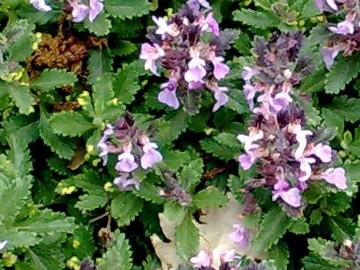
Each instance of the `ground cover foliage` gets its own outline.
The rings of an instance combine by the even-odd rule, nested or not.
[[[360,268],[360,231],[358,183],[360,179],[360,111],[359,56],[360,14],[358,1],[322,0],[245,0],[170,0],[82,0],[2,0],[0,4],[0,106],[1,116],[0,139],[0,269],[34,270],[189,269],[264,269],[347,270]]]

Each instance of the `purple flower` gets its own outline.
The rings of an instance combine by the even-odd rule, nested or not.
[[[258,90],[257,88],[250,84],[245,84],[243,90],[244,95],[249,105],[249,107],[252,111],[254,108],[254,103],[253,98],[254,100],[255,95]]]
[[[89,15],[89,21],[91,22],[95,21],[94,20],[100,13],[103,9],[104,7],[103,0],[90,0],[89,3],[90,8]]]
[[[293,207],[297,208],[301,206],[301,201],[300,190],[297,188],[291,188],[290,190],[284,191],[280,193],[280,196],[282,199],[284,201],[289,205]]]
[[[206,64],[204,60],[199,57],[195,57],[188,63],[189,68],[186,72],[184,76],[185,80],[188,82],[202,82],[202,78],[206,75],[206,71],[204,67]]]
[[[225,252],[224,250],[220,255],[220,260],[222,264],[229,262],[232,262],[236,257],[236,250],[234,249],[232,249]]]
[[[212,32],[215,36],[219,36],[220,32],[219,30],[219,26],[216,20],[214,19],[213,14],[211,11],[207,16],[205,20],[205,24],[206,23],[203,30],[206,30]]]
[[[299,181],[303,182],[309,179],[312,173],[311,165],[309,164],[315,163],[316,160],[313,158],[301,157],[297,160],[300,162],[300,170],[304,173],[303,175],[299,177]]]
[[[240,248],[245,249],[248,247],[249,243],[249,231],[243,226],[239,224],[235,224],[233,225],[234,231],[229,234],[229,238],[237,244],[238,244]]]
[[[162,159],[162,155],[156,150],[154,149],[158,148],[157,144],[156,143],[152,143],[150,142],[148,137],[145,136],[141,138],[140,141],[143,145],[142,149],[144,153],[142,157],[141,158],[141,166],[144,170],[145,169],[153,167],[153,165],[161,161]]]
[[[258,71],[247,66],[246,66],[243,68],[242,75],[243,80],[248,81],[254,76],[260,73]]]
[[[160,76],[157,71],[157,68],[155,64],[156,60],[165,55],[165,54],[164,50],[157,44],[153,44],[155,45],[153,46],[148,43],[144,43],[143,45],[142,43],[141,50],[140,59],[146,60],[145,65],[145,70],[149,70],[155,75]]]
[[[338,34],[343,35],[353,34],[354,32],[354,26],[353,22],[356,16],[356,12],[352,12],[347,14],[345,21],[338,23],[336,27],[334,26],[330,26],[328,27],[330,31],[331,31]]]
[[[326,181],[331,184],[333,184],[338,188],[343,190],[347,188],[345,173],[345,170],[342,168],[330,168],[321,174],[321,177]]]
[[[228,88],[226,87],[217,87],[214,91],[214,97],[216,101],[215,105],[213,107],[212,112],[214,112],[218,110],[221,106],[225,105],[228,101],[228,96],[223,92],[227,92],[228,90]]]
[[[114,184],[117,185],[120,190],[124,190],[125,191],[130,190],[132,186],[136,188],[135,189],[139,190],[140,189],[140,185],[139,181],[133,178],[128,179],[128,175],[126,174],[119,176],[114,179]]]
[[[238,159],[239,162],[241,166],[244,170],[248,170],[253,164],[256,159],[256,156],[252,153],[254,152],[249,151],[248,153],[240,155]]]
[[[307,141],[306,136],[312,135],[312,132],[308,130],[303,130],[301,129],[301,125],[297,123],[292,123],[288,125],[288,132],[292,133],[296,135],[296,139],[299,145],[298,146],[295,152],[294,156],[297,160],[298,159],[303,156],[304,152],[305,149],[307,145]]]
[[[161,89],[163,89],[158,95],[158,99],[160,102],[165,104],[175,109],[178,109],[180,105],[179,101],[176,95],[177,82],[176,79],[170,78],[168,82],[161,84]]]
[[[119,155],[118,158],[119,161],[117,163],[115,167],[116,170],[120,172],[130,172],[134,170],[138,167],[138,165],[135,161],[135,160],[134,156],[130,153],[125,152],[125,153]]]
[[[338,11],[338,8],[335,2],[335,0],[315,0],[315,3],[319,11],[327,11],[331,12]]]
[[[262,139],[264,135],[263,131],[255,128],[250,128],[249,131],[249,135],[247,136],[248,135],[239,134],[237,137],[237,138],[240,142],[244,144],[244,148],[247,153],[250,150],[258,147],[258,144],[254,144],[255,141]]]
[[[335,45],[337,46],[329,47],[324,47],[320,49],[321,55],[322,53],[323,60],[328,70],[331,67],[334,61],[334,60],[338,54],[342,49],[342,46],[341,46]]]
[[[89,12],[89,7],[81,3],[80,4],[78,0],[68,0],[69,5],[72,7],[72,11],[73,21],[76,22],[80,22],[84,20],[88,14]]]
[[[222,57],[215,57],[212,59],[212,63],[214,66],[214,72],[213,70],[214,75],[217,80],[221,80],[222,79],[229,73],[230,69],[226,64],[222,63],[224,60],[224,58]]]
[[[33,7],[40,11],[45,12],[51,11],[53,9],[50,6],[45,3],[45,0],[30,0],[30,4],[34,6]]]
[[[104,132],[104,134],[97,145],[97,147],[100,151],[99,157],[100,156],[103,160],[103,166],[105,166],[107,162],[108,158],[109,148],[108,144],[106,143],[110,135],[111,135],[114,133],[112,125],[108,124],[107,123],[107,128]]]
[[[317,144],[315,148],[314,148],[312,152],[319,158],[320,158],[321,161],[325,163],[329,163],[331,161],[332,157],[332,151],[331,147],[327,145],[322,145],[324,144],[320,143],[318,144]]]
[[[197,256],[191,258],[190,261],[191,262],[193,263],[195,268],[210,267],[212,262],[212,258],[211,254],[202,250],[202,251],[199,252]]]

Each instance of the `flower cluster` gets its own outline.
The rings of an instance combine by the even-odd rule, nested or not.
[[[319,134],[305,128],[306,122],[304,112],[293,100],[291,96],[293,85],[298,84],[302,76],[308,73],[307,63],[306,59],[299,58],[298,54],[303,36],[299,33],[279,35],[273,34],[268,43],[261,39],[256,42],[255,49],[257,56],[256,64],[252,67],[245,67],[242,75],[245,82],[244,93],[250,107],[254,114],[254,118],[248,129],[248,135],[241,134],[237,137],[244,146],[245,153],[240,155],[238,159],[242,168],[247,171],[256,161],[260,161],[260,172],[263,178],[252,180],[251,187],[263,186],[272,187],[273,200],[280,199],[288,205],[294,208],[298,208],[302,206],[301,194],[308,186],[311,181],[322,179],[340,189],[346,189],[345,171],[341,168],[326,168],[333,158],[333,150],[324,142],[319,141]]]
[[[349,0],[345,1],[341,0],[315,0],[316,5],[319,10],[334,13],[346,14],[344,20],[334,25],[329,26],[328,28],[333,34],[330,38],[327,45],[321,49],[321,53],[323,57],[323,60],[327,68],[331,67],[337,55],[342,51],[344,56],[351,55],[354,51],[358,51],[360,47],[360,27],[359,23],[360,19],[359,5],[359,1],[355,0]]]
[[[63,7],[65,11],[69,11],[72,15],[74,22],[79,22],[83,21],[88,16],[89,22],[93,22],[95,18],[99,15],[104,8],[103,0],[89,0],[87,5],[81,0],[67,0],[67,4]],[[50,6],[46,4],[45,0],[30,0],[30,4],[40,11],[47,12],[53,10]]]
[[[149,28],[147,37],[152,42],[142,44],[140,58],[145,60],[145,69],[151,71],[154,75],[160,76],[156,68],[163,67],[168,75],[168,81],[161,85],[161,91],[158,95],[159,102],[163,103],[177,110],[182,102],[186,110],[190,112],[196,110],[197,104],[193,104],[199,96],[200,90],[206,89],[212,92],[216,101],[212,111],[215,111],[228,102],[227,88],[218,86],[218,81],[224,78],[229,72],[229,68],[224,62],[224,51],[229,48],[230,37],[219,30],[219,26],[212,13],[208,2],[204,0],[189,0],[182,7],[178,13],[168,18],[158,17],[160,18],[152,17],[157,26]],[[205,33],[208,33],[206,40]]]
[[[114,179],[114,183],[122,190],[128,190],[131,186],[135,186],[136,189],[139,189],[139,182],[133,177],[132,172],[140,166],[144,169],[150,168],[162,160],[162,156],[156,149],[159,147],[155,143],[151,142],[148,136],[134,125],[134,121],[129,114],[126,115],[118,119],[114,126],[108,124],[107,128],[104,132],[102,137],[97,145],[100,152],[99,156],[103,159],[104,167],[107,163],[109,153],[114,153],[118,155],[117,158],[118,160],[115,166],[116,171],[120,174]]]

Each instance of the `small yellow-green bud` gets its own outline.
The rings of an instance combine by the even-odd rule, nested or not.
[[[113,192],[113,184],[110,182],[108,182],[104,184],[104,190],[107,192]]]
[[[305,21],[303,20],[299,20],[298,22],[298,26],[301,27],[303,27],[305,25]]]
[[[12,267],[15,263],[17,259],[17,256],[14,254],[10,252],[5,252],[2,256],[3,262],[6,268],[7,267]]]
[[[81,243],[77,240],[73,240],[72,245],[74,249],[75,249],[79,248],[80,244]]]
[[[93,152],[94,150],[94,146],[92,145],[87,145],[86,148],[87,153],[89,153],[89,154]]]
[[[95,167],[97,167],[100,162],[101,162],[101,160],[99,157],[98,159],[94,159],[92,162],[92,165]]]

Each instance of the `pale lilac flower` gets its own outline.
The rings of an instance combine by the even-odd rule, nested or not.
[[[240,248],[245,249],[248,247],[249,243],[249,231],[243,226],[239,224],[235,224],[233,225],[234,231],[229,234],[229,238],[237,244],[238,244]]]
[[[103,0],[90,0],[89,3],[90,10],[89,13],[89,21],[92,22],[93,22],[96,17],[100,14],[104,7]]]
[[[212,259],[211,254],[202,250],[197,254],[199,255],[196,256],[191,258],[190,261],[190,262],[194,264],[194,267],[199,268],[206,267],[210,267],[212,262]]]
[[[145,70],[149,70],[155,75],[160,76],[158,72],[157,73],[157,68],[155,64],[156,60],[165,55],[165,53],[163,49],[157,44],[152,45],[148,43],[144,43],[143,45],[142,43],[141,50],[140,59],[146,60],[145,65]]]
[[[161,161],[162,159],[162,155],[156,150],[154,149],[158,148],[157,144],[156,143],[152,143],[150,142],[148,137],[145,136],[141,138],[140,141],[143,145],[142,149],[144,153],[142,157],[141,158],[141,166],[144,170],[145,169],[153,167],[153,165]]]
[[[342,46],[336,45],[337,46],[329,47],[324,47],[320,49],[321,55],[322,53],[323,60],[328,70],[331,67],[334,61],[334,60],[338,54],[342,49]]]
[[[304,152],[305,149],[307,145],[307,141],[306,136],[312,135],[312,132],[308,130],[303,130],[301,129],[301,125],[297,123],[292,123],[288,125],[288,132],[292,133],[296,135],[296,139],[299,145],[298,146],[295,152],[294,156],[297,160],[298,159],[303,156]]]
[[[297,188],[292,188],[287,191],[284,191],[280,193],[280,197],[288,204],[293,207],[297,208],[301,206],[301,201],[300,190]]]
[[[351,12],[346,15],[346,17],[345,21],[338,23],[336,27],[334,26],[329,26],[328,29],[333,32],[338,34],[343,35],[353,34],[354,32],[354,26],[353,22],[356,16],[356,14],[355,12]]]
[[[242,75],[243,80],[248,81],[254,76],[260,73],[259,72],[259,71],[255,69],[250,68],[249,66],[246,66],[243,68]]]
[[[205,24],[202,28],[203,31],[207,31],[212,32],[215,36],[219,36],[220,33],[219,26],[216,20],[214,19],[213,14],[211,11],[207,16],[205,20]]]
[[[5,247],[8,241],[6,240],[2,241],[0,241],[0,251]]]
[[[80,22],[84,20],[88,14],[90,8],[77,0],[68,0],[69,5],[72,7],[72,11],[73,21],[76,22]]]
[[[194,57],[188,64],[189,69],[186,72],[184,76],[185,80],[188,82],[201,82],[203,77],[206,75],[205,64],[206,66],[205,60],[204,60],[199,57]]]
[[[277,93],[274,98],[273,101],[276,106],[276,109],[278,113],[281,110],[286,108],[293,100],[290,95],[291,88],[291,84],[285,82],[282,86],[281,88],[281,92]]]
[[[222,79],[229,73],[230,69],[226,64],[222,63],[224,60],[224,58],[222,57],[214,57],[212,60],[212,64],[214,65],[214,69],[213,74],[214,72],[214,76],[217,80],[221,80]]]
[[[97,147],[100,151],[99,157],[100,156],[103,160],[103,166],[105,166],[107,162],[108,158],[109,148],[108,144],[106,143],[110,135],[111,135],[114,133],[113,128],[113,126],[109,124],[106,124],[107,128],[104,132],[104,134],[97,145]]]
[[[310,158],[306,157],[302,156],[304,157],[300,157],[298,160],[300,163],[300,170],[304,173],[303,175],[299,177],[299,181],[303,182],[309,179],[312,173],[311,165],[309,164],[315,163],[316,160],[314,158]]]
[[[228,101],[228,96],[223,92],[227,92],[228,90],[228,88],[226,87],[217,87],[214,91],[214,97],[216,101],[215,105],[213,107],[212,112],[214,112],[218,110],[221,106],[225,105]]]
[[[248,170],[254,163],[256,159],[256,157],[252,151],[250,151],[245,154],[241,154],[238,159],[239,162],[241,166],[244,170]]]
[[[34,6],[33,7],[39,10],[39,11],[46,12],[50,11],[53,9],[50,6],[45,3],[45,0],[30,0],[30,4]]]
[[[175,109],[178,109],[180,105],[180,103],[176,95],[177,82],[176,79],[174,79],[170,78],[168,82],[161,84],[161,89],[163,89],[158,95],[158,99],[160,102],[165,104]]]
[[[232,262],[236,257],[236,251],[235,249],[231,249],[227,251],[223,251],[220,255],[220,260],[222,264],[229,262]]]
[[[161,35],[163,38],[164,36],[168,31],[168,25],[166,21],[163,17],[156,18],[155,16],[152,16],[153,21],[157,24],[158,28],[155,33]]]
[[[318,143],[314,149],[313,147],[312,153],[314,153],[322,162],[327,163],[331,162],[332,158],[332,150],[330,146],[319,143],[319,145]]]
[[[254,99],[256,92],[257,94],[258,88],[250,84],[245,84],[243,88],[243,91],[245,98],[247,101],[249,105],[250,110],[253,110],[254,108]]]
[[[202,79],[201,81],[195,82],[194,81],[188,82],[188,89],[191,90],[198,89],[202,87],[203,87],[204,82]]]
[[[333,184],[338,188],[343,190],[347,188],[345,173],[345,170],[342,168],[330,168],[321,174],[321,176],[322,178],[328,182],[328,183]]]
[[[249,135],[245,135],[241,134],[238,135],[237,138],[240,142],[244,144],[244,148],[247,153],[250,150],[258,147],[258,144],[254,144],[255,141],[262,139],[264,135],[263,131],[255,128],[250,128],[249,131]]]
[[[131,187],[136,187],[134,188],[138,190],[140,189],[140,185],[139,181],[133,178],[128,179],[128,175],[126,174],[124,174],[120,176],[115,178],[114,180],[114,184],[117,185],[120,190],[122,190],[126,191],[131,189]]]
[[[201,6],[202,6],[209,9],[211,8],[209,3],[205,0],[197,0]]]
[[[319,11],[328,11],[332,12],[334,11],[338,11],[338,8],[335,2],[335,0],[315,0],[315,3]]]
[[[124,153],[118,155],[118,161],[115,167],[116,170],[120,172],[130,172],[134,170],[138,167],[138,165],[135,161],[135,157],[131,154],[132,148],[132,144],[130,143],[128,143],[124,145],[123,148]]]

